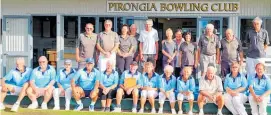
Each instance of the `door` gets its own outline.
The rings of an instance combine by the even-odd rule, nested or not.
[[[133,17],[125,17],[124,23],[128,24],[129,25],[134,24],[137,26],[137,30],[138,34],[141,30],[144,30],[146,19],[147,21],[148,17],[142,16],[135,16]]]
[[[3,73],[4,75],[13,68],[15,68],[16,64],[16,58],[24,58],[25,60],[25,65],[28,67],[32,67],[32,59],[33,55],[32,50],[33,43],[32,36],[32,29],[32,24],[31,17],[25,16],[16,17],[10,16],[4,16],[3,21]]]
[[[221,40],[222,38],[222,28],[223,28],[222,24],[223,18],[199,18],[198,21],[198,34],[197,38],[198,40],[200,36],[205,33],[205,31],[206,25],[210,23],[214,25],[214,32]]]

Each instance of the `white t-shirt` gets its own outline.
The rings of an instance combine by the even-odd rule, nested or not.
[[[143,30],[140,32],[139,41],[143,43],[143,54],[156,54],[156,51],[155,42],[159,41],[158,34],[157,30],[153,28],[152,29],[150,32],[148,32],[145,30]]]

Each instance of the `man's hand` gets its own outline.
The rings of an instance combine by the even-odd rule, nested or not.
[[[103,94],[105,94],[106,95],[109,91],[111,89],[107,88],[104,88],[103,90]]]
[[[154,59],[154,60],[158,60],[158,53],[156,53]]]
[[[220,64],[220,59],[216,59],[216,63],[219,64]]]
[[[105,52],[105,56],[106,58],[110,58],[111,53],[109,52]]]
[[[80,57],[78,56],[76,56],[76,62],[80,62]]]
[[[62,95],[65,94],[65,89],[64,91],[63,87],[59,87],[59,91],[60,91]]]
[[[133,88],[129,88],[129,90],[128,88],[126,92],[129,96],[132,92]]]
[[[166,92],[166,97],[169,98],[170,94],[170,92]]]
[[[263,101],[263,97],[261,96],[260,95],[257,99],[257,102],[262,102]]]
[[[187,91],[185,92],[184,93],[185,96],[190,96],[191,94],[191,92],[189,91]]]
[[[145,58],[144,57],[143,54],[139,54],[139,59],[142,61],[147,61],[143,59]]]
[[[254,101],[258,102],[258,96],[253,96]]]
[[[2,88],[2,92],[7,92],[8,90],[5,84],[4,86],[3,84]]]

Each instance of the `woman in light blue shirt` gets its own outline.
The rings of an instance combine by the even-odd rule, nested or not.
[[[231,73],[227,74],[225,79],[224,86],[226,92],[224,95],[225,105],[228,109],[234,115],[247,115],[244,104],[247,100],[247,95],[246,97],[245,93],[247,86],[247,81],[245,77],[239,72],[240,66],[237,62],[235,62],[231,64]]]
[[[250,76],[249,81],[249,89],[250,93],[249,97],[249,101],[252,111],[250,112],[254,115],[259,115],[259,114],[263,115],[267,115],[267,104],[270,100],[271,88],[271,82],[269,77],[264,74],[265,68],[264,64],[260,63],[258,63],[255,68],[256,68],[256,72],[255,76]]]
[[[113,69],[113,61],[108,61],[106,66],[106,70],[105,71],[101,73],[101,76],[99,86],[100,90],[99,91],[99,96],[101,96],[102,110],[102,111],[109,112],[110,112],[110,106],[114,95],[115,97],[116,93],[116,88],[118,84],[119,78],[118,72]]]
[[[159,112],[157,113],[162,114],[163,112],[163,105],[166,98],[168,98],[170,102],[170,105],[172,114],[176,114],[175,107],[175,100],[176,102],[174,90],[176,89],[176,77],[173,75],[172,74],[174,69],[173,66],[169,65],[166,65],[164,69],[164,74],[161,75],[159,82],[159,86],[160,90],[159,95],[159,103],[160,105]]]
[[[191,76],[192,72],[192,67],[188,66],[185,66],[182,71],[182,74],[179,78],[178,76],[177,83],[177,90],[178,94],[177,96],[179,109],[178,114],[183,114],[182,108],[182,104],[183,100],[188,100],[189,102],[189,110],[188,115],[192,115],[194,113],[192,113],[194,97],[193,93],[195,90],[195,81],[193,77]]]

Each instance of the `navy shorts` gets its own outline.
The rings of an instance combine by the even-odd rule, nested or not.
[[[90,94],[92,90],[84,90],[85,96],[86,97],[90,97]]]

